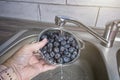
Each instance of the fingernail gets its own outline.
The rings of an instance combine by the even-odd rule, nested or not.
[[[47,39],[45,38],[42,40],[47,42]]]

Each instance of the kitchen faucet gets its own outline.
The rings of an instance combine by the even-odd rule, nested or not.
[[[118,32],[120,27],[119,22],[120,24],[120,20],[117,20],[110,23],[106,25],[106,26],[103,36],[101,36],[95,31],[91,28],[76,20],[63,16],[55,16],[55,23],[56,25],[61,26],[65,25],[67,22],[75,24],[79,26],[80,27],[82,27],[86,30],[92,35],[101,41],[101,45],[105,46],[106,47],[112,47],[113,45],[113,43],[115,39],[116,35]]]

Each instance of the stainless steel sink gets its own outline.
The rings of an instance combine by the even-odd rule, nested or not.
[[[50,71],[40,74],[32,80],[61,80],[61,75],[63,76],[63,79],[62,80],[109,80],[108,77],[107,70],[105,66],[105,64],[103,60],[101,54],[100,56],[100,52],[95,45],[89,42],[85,41],[85,48],[82,50],[80,54],[81,54],[78,60],[72,64],[71,64],[67,66],[63,66],[63,73],[62,75],[61,72],[61,67],[57,68],[56,70]]]
[[[119,76],[120,76],[120,50],[118,50],[117,55],[117,64]]]
[[[88,34],[85,33],[87,32],[75,32],[73,31],[74,34],[79,35],[78,37],[84,40],[85,44],[85,48],[81,51],[79,59],[75,62],[71,64],[65,66],[59,67],[57,69],[40,74],[34,78],[32,79],[35,80],[109,80],[109,77],[105,61],[101,51],[99,47],[103,47],[101,46],[100,46],[95,38]],[[0,57],[0,63],[2,63],[16,52],[19,48],[25,44],[31,43],[33,41],[37,39],[38,33],[40,33],[41,30],[32,30],[34,31],[30,31],[23,33],[26,34],[26,33],[29,34],[21,38],[21,40],[18,40],[15,45],[10,48],[12,49],[8,49],[4,55]],[[62,72],[61,70],[62,67]]]

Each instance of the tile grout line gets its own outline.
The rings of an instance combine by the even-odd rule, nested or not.
[[[94,27],[97,27],[97,24],[100,12],[100,6],[98,9],[97,16],[95,22]]]
[[[67,0],[66,1],[66,6],[67,4]]]
[[[38,6],[39,16],[40,22],[41,20],[41,8],[39,7],[41,7],[39,3]]]
[[[116,7],[112,6],[103,6],[91,5],[77,5],[71,4],[67,4],[67,0],[65,2],[65,4],[53,3],[47,3],[37,2],[25,1],[14,1],[10,0],[12,1],[4,0],[0,0],[0,1],[13,2],[28,3],[39,4],[52,5],[58,5],[69,6],[73,6],[86,7],[97,7],[110,8],[120,8],[120,6]]]

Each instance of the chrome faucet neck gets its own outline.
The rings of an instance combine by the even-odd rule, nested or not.
[[[77,25],[80,27],[82,27],[86,30],[92,35],[101,41],[101,44],[106,47],[112,47],[115,37],[118,31],[119,25],[118,27],[118,23],[120,23],[120,21],[114,21],[114,22],[107,25],[109,27],[106,27],[103,37],[101,36],[95,31],[91,28],[87,26],[76,20],[68,18],[69,17],[60,16],[56,16],[55,19],[55,24],[59,26],[62,26],[66,24],[67,22],[76,24]]]

